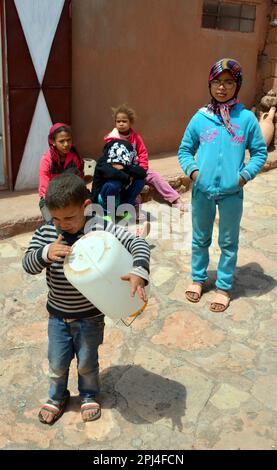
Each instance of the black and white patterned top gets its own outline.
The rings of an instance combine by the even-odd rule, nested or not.
[[[107,162],[107,163],[114,164],[121,164],[125,167],[135,163],[136,157],[136,152],[133,147],[128,143],[126,144],[125,142],[115,141],[110,147],[108,151]],[[134,149],[132,151],[130,147]]]
[[[37,229],[34,234],[28,248],[23,257],[23,267],[26,272],[33,275],[41,273],[44,268],[46,268],[46,279],[49,291],[48,294],[47,309],[49,313],[62,318],[69,319],[73,318],[76,319],[85,318],[100,314],[99,310],[74,287],[69,282],[64,274],[63,265],[63,260],[52,262],[48,260],[47,255],[49,245],[57,240],[58,236],[57,230],[53,224],[46,224]],[[135,236],[121,227],[117,226],[110,222],[106,225],[105,230],[113,234],[133,256],[133,268],[131,273],[141,276],[148,284],[150,253],[149,245],[145,240]],[[61,243],[71,246],[75,241],[83,236],[86,231],[86,225],[84,229],[73,236],[63,232],[64,238]],[[103,220],[99,218],[99,224],[89,225],[94,230],[103,229]]]

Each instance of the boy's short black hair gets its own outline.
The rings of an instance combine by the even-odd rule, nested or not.
[[[47,188],[45,198],[45,203],[48,209],[58,209],[67,207],[70,205],[81,205],[89,198],[88,191],[84,182],[80,177],[75,174],[69,173],[64,173],[53,178],[50,182]]]

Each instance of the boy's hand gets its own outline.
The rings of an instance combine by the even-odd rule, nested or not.
[[[125,281],[129,281],[131,285],[131,297],[134,297],[136,292],[138,293],[139,298],[145,302],[147,301],[147,297],[146,293],[144,289],[145,285],[145,283],[144,279],[134,274],[128,274],[126,275],[121,277],[121,280]]]
[[[133,182],[133,177],[129,176],[129,180],[125,187],[125,189],[128,189],[131,185]]]
[[[62,242],[63,237],[60,233],[56,241],[51,244],[50,245],[47,256],[50,262],[51,261],[60,261],[67,255],[71,253],[71,247],[66,245],[63,245]]]
[[[112,164],[113,168],[117,169],[118,170],[123,170],[124,168],[124,166],[120,164]]]

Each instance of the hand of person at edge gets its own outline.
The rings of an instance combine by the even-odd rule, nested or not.
[[[239,187],[243,187],[246,183],[246,182],[242,176],[240,176],[239,185]]]
[[[199,172],[198,170],[197,170],[193,172],[191,176],[192,180],[195,182],[198,176]]]

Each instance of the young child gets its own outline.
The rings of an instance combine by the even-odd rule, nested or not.
[[[118,138],[127,140],[133,147],[136,153],[136,161],[139,166],[143,168],[146,172],[145,184],[154,186],[161,196],[174,207],[183,212],[186,210],[184,205],[180,200],[180,196],[178,192],[174,190],[160,174],[151,170],[148,164],[148,153],[145,145],[140,135],[135,132],[132,128],[136,118],[136,115],[134,110],[126,105],[121,105],[116,108],[112,108],[114,121],[116,127],[108,134],[104,138],[105,142],[110,142],[113,140]]]
[[[234,273],[236,265],[238,248],[240,223],[243,207],[243,186],[257,175],[266,161],[267,151],[258,122],[254,114],[239,103],[237,98],[242,82],[242,72],[240,64],[232,59],[225,58],[215,63],[211,69],[208,83],[211,96],[211,101],[209,105],[202,108],[194,115],[185,131],[179,150],[179,161],[183,170],[194,182],[192,190],[192,225],[193,229],[192,244],[192,284],[188,286],[186,293],[187,299],[192,302],[199,302],[202,292],[203,284],[207,279],[207,269],[209,262],[209,247],[211,243],[213,227],[217,205],[219,212],[219,237],[218,241],[221,253],[217,271],[216,293],[209,309],[214,312],[223,312],[229,305]],[[250,153],[250,161],[245,165],[244,161],[246,147]],[[197,160],[193,158],[197,152]]]
[[[45,205],[45,195],[49,182],[57,175],[64,172],[64,171],[75,170],[79,173],[82,178],[84,177],[84,163],[78,152],[72,143],[72,134],[71,129],[67,124],[61,123],[55,123],[50,129],[48,139],[49,148],[42,157],[39,169],[39,192],[40,200],[39,205],[43,217],[46,222],[51,222],[51,217],[47,208]]]
[[[114,196],[116,200],[116,205],[123,204],[129,204],[134,206],[136,198],[141,191],[144,185],[144,179],[146,175],[146,171],[141,167],[136,164],[135,159],[136,155],[132,145],[118,134],[115,138],[108,140],[105,145],[103,156],[97,162],[94,173],[92,194],[94,203],[100,203],[106,211],[108,197]]]
[[[72,358],[76,353],[78,366],[78,386],[81,402],[81,413],[83,421],[91,421],[99,418],[101,413],[100,405],[95,399],[99,391],[98,346],[103,342],[104,320],[104,315],[68,282],[64,274],[63,267],[64,257],[70,253],[72,244],[91,229],[90,221],[84,215],[85,207],[91,203],[87,196],[87,191],[84,181],[77,175],[64,173],[51,180],[46,191],[45,202],[53,219],[53,223],[44,225],[37,229],[23,258],[23,266],[26,272],[33,275],[38,274],[45,268],[48,287],[48,294],[47,309],[49,314],[48,333],[49,382],[50,380],[49,399],[42,407],[39,413],[39,420],[46,424],[53,424],[63,413],[69,398],[69,392],[67,388],[69,369]],[[105,229],[115,235],[133,256],[133,270],[121,279],[130,282],[131,296],[138,295],[143,301],[147,300],[144,288],[148,281],[150,251],[147,242],[127,232],[122,228],[108,223]],[[103,230],[103,226],[98,224],[96,219],[93,230],[99,229]]]

